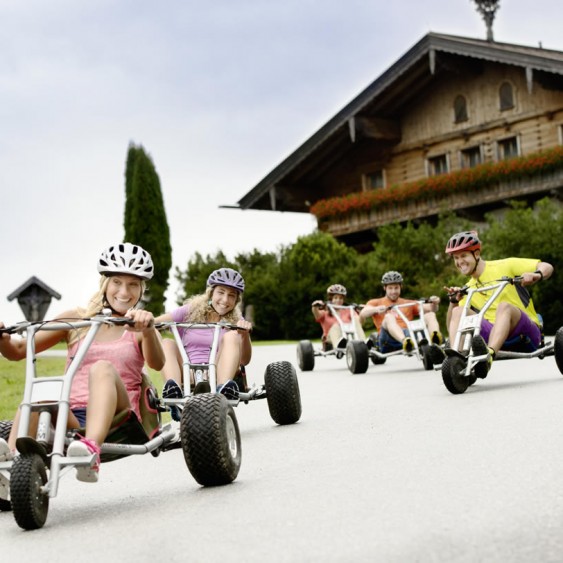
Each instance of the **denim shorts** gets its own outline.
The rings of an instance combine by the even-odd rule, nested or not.
[[[397,341],[390,335],[386,329],[382,328],[380,329],[378,342],[379,348],[380,353],[387,353],[392,352],[398,350],[402,348],[402,343]],[[409,334],[408,329],[404,328],[403,331],[406,337]]]
[[[72,412],[78,421],[80,425],[83,429],[86,425],[86,417],[87,409],[85,408],[74,408],[76,409],[71,409]]]

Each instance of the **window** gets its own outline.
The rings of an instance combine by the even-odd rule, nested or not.
[[[468,148],[461,151],[461,168],[471,168],[476,166],[482,163],[482,154],[480,145],[474,147]]]
[[[468,120],[467,104],[464,96],[458,95],[454,101],[454,119],[455,123],[460,123]]]
[[[363,186],[364,190],[371,190],[383,188],[385,187],[384,176],[384,170],[375,170],[364,175],[363,180]]]
[[[498,159],[503,160],[515,157],[519,155],[518,138],[515,136],[498,141]]]
[[[428,175],[431,176],[447,173],[449,170],[447,155],[443,154],[438,156],[432,157],[428,159]]]
[[[501,84],[499,91],[499,102],[501,111],[512,109],[514,108],[514,102],[513,89],[511,83],[505,82]]]

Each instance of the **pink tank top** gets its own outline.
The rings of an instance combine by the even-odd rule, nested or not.
[[[144,364],[144,360],[134,332],[125,330],[122,336],[117,340],[106,342],[93,341],[78,370],[74,377],[71,388],[70,404],[71,409],[78,408],[86,408],[88,403],[88,386],[89,372],[92,365],[98,361],[103,360],[110,362],[116,369],[125,385],[133,411],[134,411],[141,422],[139,403],[140,399],[142,378],[141,373]],[[79,345],[84,341],[81,339],[68,348],[66,368],[75,354]]]

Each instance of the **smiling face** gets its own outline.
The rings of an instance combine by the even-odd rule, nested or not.
[[[452,254],[453,259],[456,267],[462,274],[469,276],[475,272],[477,265],[480,253],[479,251],[461,251]]]
[[[221,316],[226,315],[234,309],[237,303],[239,292],[229,286],[218,285],[213,288],[211,299],[213,309]]]
[[[108,283],[105,294],[107,302],[114,311],[122,315],[135,306],[141,298],[143,291],[142,281],[137,276],[122,274],[109,277]]]
[[[395,283],[391,284],[387,284],[385,287],[385,294],[387,298],[391,301],[395,301],[400,297],[401,293],[401,284]]]
[[[344,296],[340,294],[333,294],[329,299],[332,304],[335,305],[342,306],[344,303]]]

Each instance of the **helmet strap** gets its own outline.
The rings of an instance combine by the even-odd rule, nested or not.
[[[472,254],[475,259],[475,266],[469,275],[472,276],[475,272],[480,262],[480,255],[479,257],[475,257],[475,251],[472,251]]]

